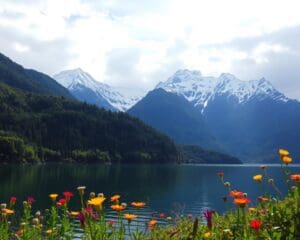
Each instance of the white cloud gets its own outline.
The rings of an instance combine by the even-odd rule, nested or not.
[[[38,69],[51,75],[66,68],[81,67],[99,80],[110,84],[123,86],[132,85],[142,88],[151,88],[158,82],[163,80],[179,68],[192,68],[201,70],[205,74],[217,75],[222,72],[233,71],[247,76],[247,68],[237,69],[238,63],[271,64],[270,54],[277,56],[293,52],[294,48],[283,43],[274,41],[261,41],[246,49],[238,49],[233,46],[227,46],[228,42],[243,38],[248,39],[267,35],[300,24],[300,16],[298,12],[300,4],[298,0],[250,0],[212,0],[208,1],[200,0],[155,0],[151,1],[143,0],[132,0],[128,1],[114,0],[97,1],[87,0],[12,0],[8,1],[0,0],[1,4],[0,13],[0,29],[9,29],[16,34],[0,35],[5,40],[0,40],[1,51],[9,53],[27,67]],[[49,65],[46,58],[41,61],[33,60],[38,56],[36,48],[42,57],[49,53]],[[24,54],[22,59],[20,53]]]

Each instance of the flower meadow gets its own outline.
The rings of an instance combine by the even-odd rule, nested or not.
[[[55,193],[49,193],[49,209],[35,211],[35,199],[31,197],[21,201],[12,195],[9,202],[1,204],[0,229],[0,240],[13,239],[32,240],[47,239],[51,240],[66,239],[106,240],[129,239],[135,240],[142,239],[148,240],[181,239],[243,239],[264,239],[277,240],[300,239],[300,174],[292,173],[289,168],[292,158],[287,150],[282,149],[278,151],[288,195],[284,196],[276,185],[277,180],[268,175],[268,166],[262,165],[257,169],[257,173],[250,181],[255,181],[261,190],[261,194],[254,199],[248,198],[245,189],[235,189],[234,184],[228,180],[222,171],[215,174],[228,193],[223,199],[224,204],[232,204],[232,209],[221,215],[212,209],[207,209],[196,216],[188,215],[169,215],[162,213],[149,216],[149,220],[140,220],[140,212],[148,204],[139,200],[124,204],[120,195],[106,196],[101,193],[97,194],[93,192],[88,193],[86,187],[80,185],[75,192],[66,191],[61,194]],[[108,208],[114,212],[114,218],[107,216]],[[78,204],[76,209],[71,208],[71,202]],[[273,188],[272,194],[265,189]],[[23,204],[16,204],[19,200]],[[141,221],[145,223],[140,225]]]

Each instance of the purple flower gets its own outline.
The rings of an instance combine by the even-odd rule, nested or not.
[[[80,221],[81,227],[84,227],[85,223],[85,217],[83,213],[81,211],[78,215],[78,217]]]
[[[205,210],[203,214],[207,221],[207,226],[210,230],[212,227],[212,221],[213,213],[216,211],[211,210],[207,210],[209,209]]]

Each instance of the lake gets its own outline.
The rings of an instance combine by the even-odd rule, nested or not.
[[[225,180],[231,182],[232,188],[246,192],[254,204],[257,202],[257,196],[262,195],[262,190],[258,183],[252,181],[252,176],[261,172],[260,166],[246,165],[242,166],[210,165],[94,165],[50,164],[48,165],[0,165],[0,202],[7,202],[10,196],[16,196],[20,204],[28,196],[32,196],[37,200],[34,204],[35,209],[47,209],[51,204],[48,193],[61,193],[66,190],[72,191],[75,195],[71,201],[72,210],[79,210],[79,200],[76,188],[82,185],[87,186],[86,193],[93,191],[97,193],[103,193],[108,197],[114,194],[121,194],[121,202],[145,201],[147,206],[139,212],[140,219],[147,220],[155,213],[178,214],[192,214],[199,217],[205,209],[210,208],[221,213],[233,207],[229,197],[226,203],[221,199],[228,194],[216,173],[222,170]],[[286,194],[286,186],[284,182],[284,175],[281,166],[267,166],[267,174],[275,179],[275,183],[282,192]],[[291,173],[300,173],[300,166],[289,167]],[[108,216],[114,217],[108,206]],[[128,212],[134,211],[128,204]],[[271,194],[275,191],[270,189]]]

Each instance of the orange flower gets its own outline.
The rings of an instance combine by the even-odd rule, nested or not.
[[[288,156],[283,156],[282,158],[282,162],[286,164],[287,165],[292,162],[292,158]]]
[[[234,198],[239,198],[244,197],[244,193],[239,191],[233,190],[234,191],[230,191],[230,196]]]
[[[286,156],[290,155],[289,154],[289,152],[287,150],[283,149],[279,149],[279,152],[278,152],[281,157]]]
[[[234,204],[239,205],[237,206],[243,207],[247,204],[251,202],[250,199],[243,197],[241,198],[235,198],[234,200]]]
[[[118,201],[120,197],[120,195],[115,195],[111,197],[111,201],[114,202]]]
[[[157,223],[157,220],[153,219],[148,222],[148,226],[149,230],[153,230],[155,227]]]
[[[132,202],[131,204],[133,207],[140,208],[145,206],[146,205],[145,202]]]
[[[262,196],[261,196],[259,197],[258,198],[259,202],[268,202],[269,200],[270,199]]]
[[[128,220],[129,223],[133,220],[137,218],[138,216],[134,214],[132,214],[126,213],[125,215],[124,213],[124,218]]]
[[[290,174],[290,179],[296,181],[299,185],[300,183],[300,174],[292,174],[291,176]]]
[[[2,212],[5,214],[10,215],[14,214],[14,210],[9,209],[5,208],[1,210],[3,211]]]
[[[122,211],[126,208],[125,207],[124,205],[114,204],[116,205],[111,205],[111,208],[116,211],[119,212],[117,211]]]
[[[258,182],[262,182],[262,180],[263,176],[260,174],[253,176],[253,180]]]

